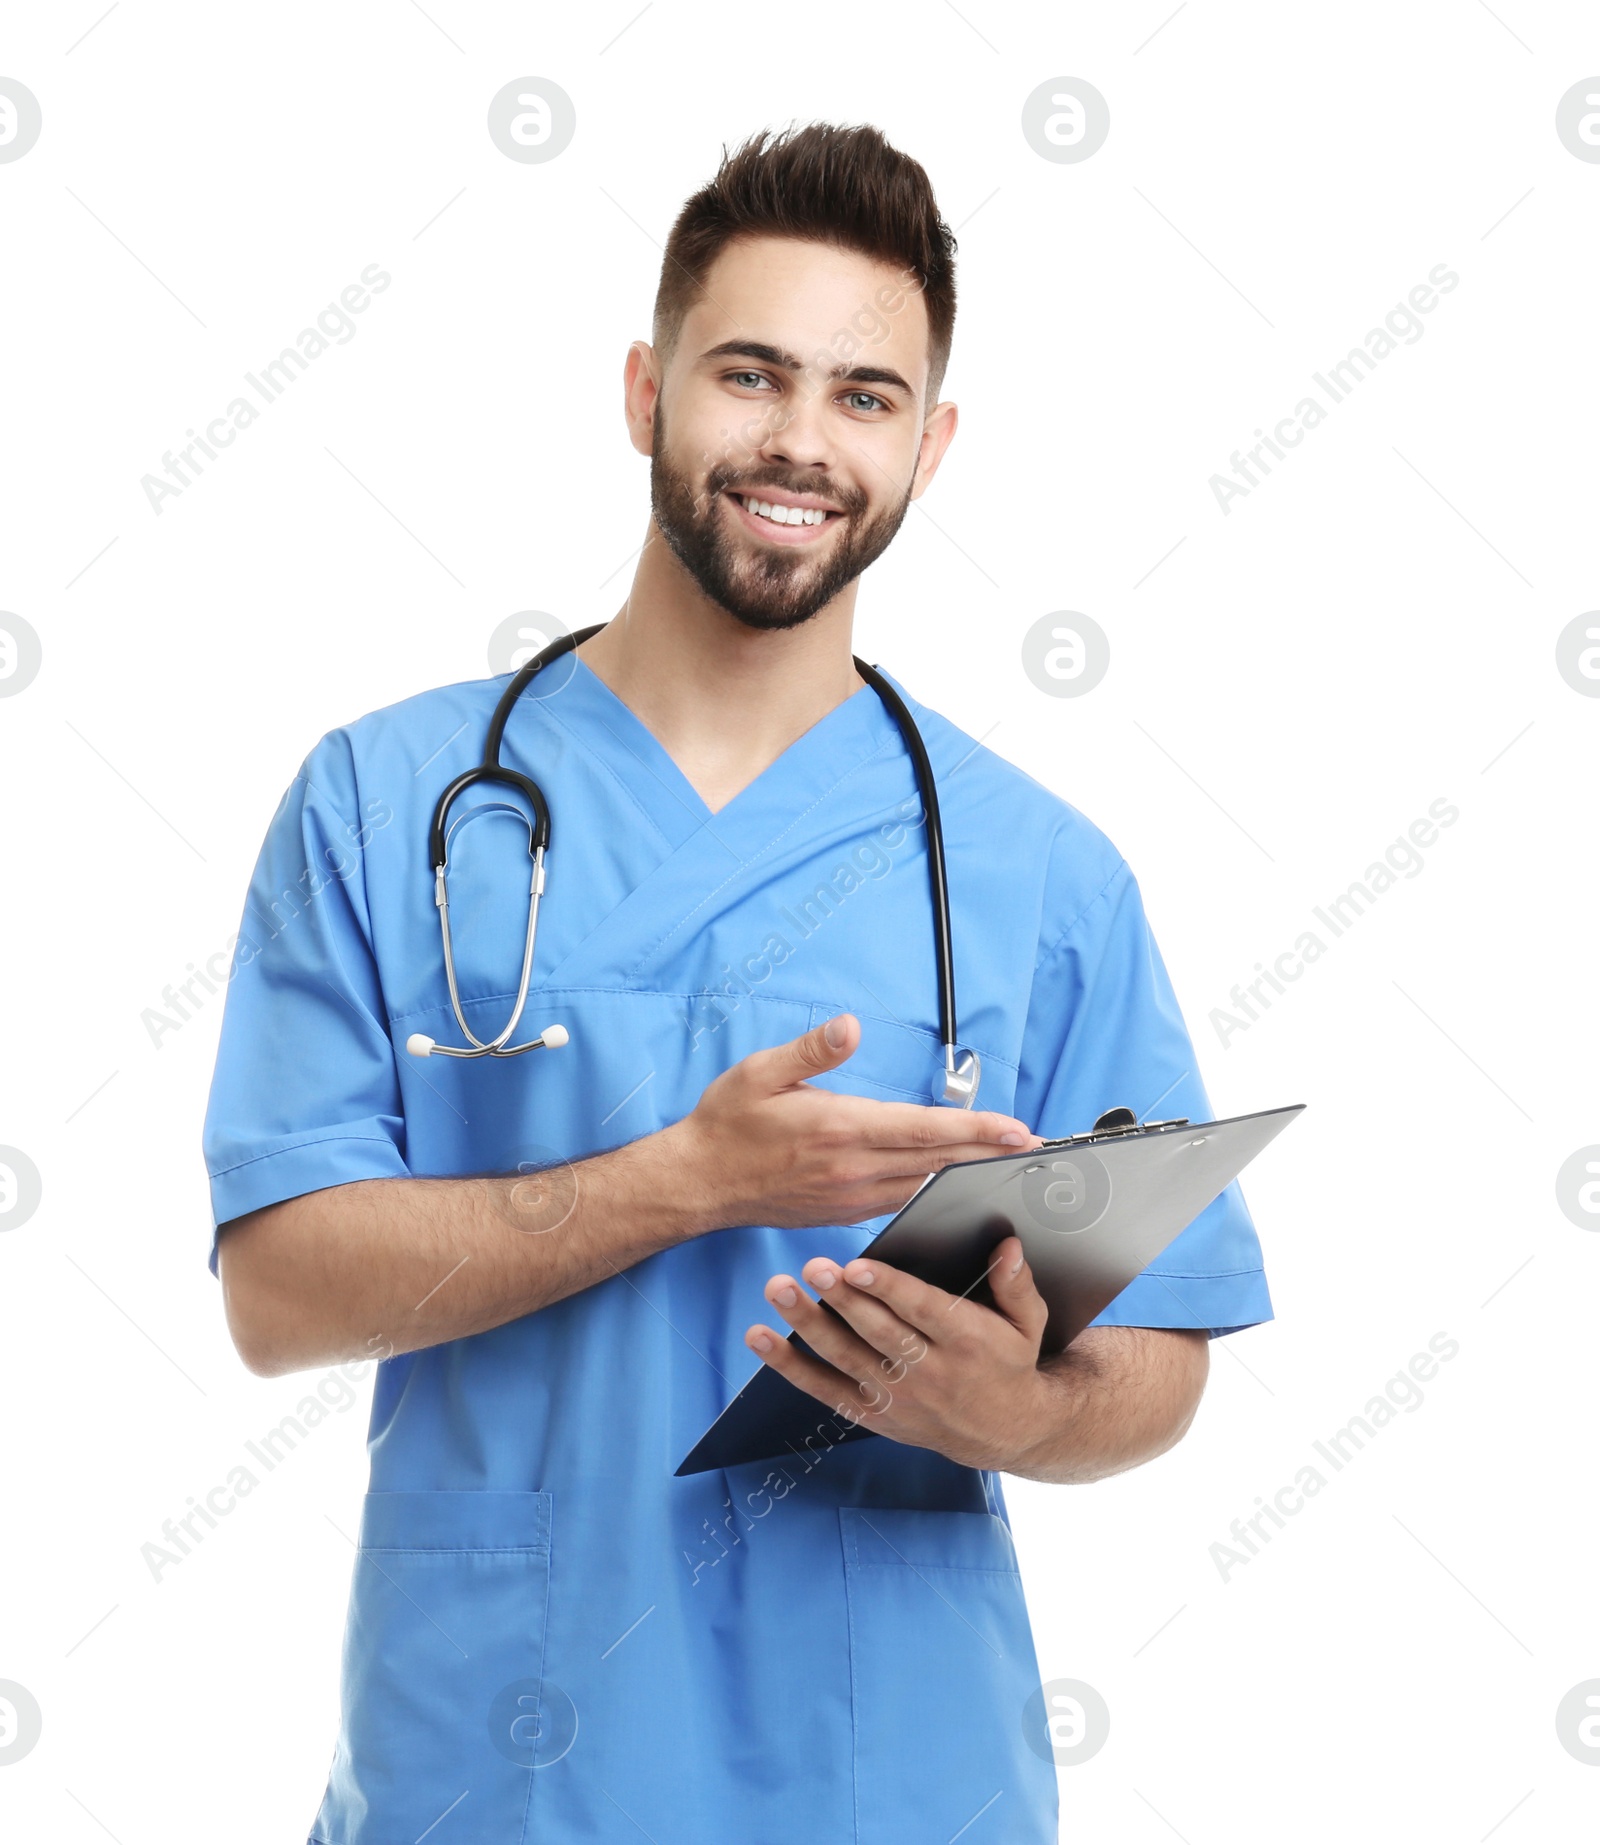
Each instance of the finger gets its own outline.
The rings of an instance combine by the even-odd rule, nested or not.
[[[1024,1335],[1035,1342],[1041,1340],[1050,1310],[1037,1288],[1020,1239],[1009,1235],[996,1248],[990,1257],[989,1286],[995,1309]]]
[[[865,1385],[797,1348],[765,1325],[758,1323],[746,1330],[745,1343],[771,1368],[849,1422],[862,1422],[881,1416],[893,1399],[887,1385]]]
[[[861,1028],[858,1020],[849,1013],[840,1014],[787,1043],[754,1053],[742,1060],[741,1067],[755,1084],[773,1095],[811,1077],[836,1069],[848,1059],[859,1045]]]
[[[879,1372],[884,1360],[836,1314],[829,1313],[801,1289],[792,1277],[780,1274],[770,1279],[764,1292],[768,1301],[819,1356],[859,1383]]]
[[[889,1363],[889,1372],[919,1361],[928,1352],[930,1340],[887,1304],[864,1289],[847,1284],[842,1268],[825,1258],[813,1258],[802,1271],[805,1281],[819,1291],[820,1300],[842,1318],[868,1346]]]
[[[933,1343],[948,1339],[961,1329],[961,1310],[976,1304],[874,1259],[856,1258],[842,1267],[843,1278],[852,1294],[877,1301],[897,1318]]]
[[[893,1215],[905,1207],[933,1175],[931,1168],[937,1163],[926,1155],[914,1157],[915,1170],[907,1169],[885,1173],[879,1170],[858,1170],[853,1179],[845,1205],[845,1213],[836,1220],[841,1223],[859,1224],[875,1217]],[[994,1157],[994,1150],[990,1149],[976,1156],[982,1158]],[[913,1156],[899,1155],[897,1164]]]
[[[866,1149],[850,1155],[850,1172],[856,1185],[898,1185],[910,1188],[902,1192],[902,1199],[938,1172],[949,1166],[986,1161],[1005,1156],[1014,1150],[1008,1147],[969,1142],[929,1148]]]
[[[1044,1144],[1019,1118],[991,1111],[966,1110],[909,1103],[884,1103],[853,1097],[849,1099],[859,1107],[861,1140],[867,1145],[890,1150],[948,1148],[958,1146],[973,1149],[966,1157],[984,1157],[997,1147],[1028,1148]]]

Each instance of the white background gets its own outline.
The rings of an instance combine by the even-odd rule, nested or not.
[[[961,306],[948,387],[964,419],[938,483],[862,591],[859,650],[1089,814],[1134,865],[1220,1115],[1301,1099],[1308,1112],[1245,1176],[1279,1317],[1218,1344],[1197,1425],[1171,1456],[1095,1489],[1010,1489],[1044,1677],[1087,1680],[1112,1710],[1106,1748],[1062,1776],[1064,1839],[1242,1844],[1366,1836],[1522,1844],[1591,1836],[1599,1777],[1559,1745],[1556,1703],[1600,1668],[1593,1584],[1594,1237],[1557,1208],[1557,1168],[1596,1140],[1593,793],[1600,708],[1557,675],[1555,636],[1593,606],[1599,175],[1557,140],[1556,100],[1600,67],[1594,8],[1545,0],[1045,6],[860,5],[831,13],[631,1],[570,10],[447,0],[229,6],[89,2],[14,11],[0,65],[43,105],[39,145],[0,172],[5,353],[0,600],[43,638],[38,680],[0,705],[6,1014],[0,1138],[37,1162],[44,1203],[0,1240],[0,1403],[5,1404],[0,1669],[43,1707],[40,1745],[0,1774],[0,1828],[28,1841],[302,1840],[335,1739],[337,1651],[364,1470],[364,1403],[331,1418],[185,1561],[153,1582],[140,1548],[223,1477],[316,1380],[255,1381],[233,1356],[205,1256],[210,1218],[198,1140],[221,1003],[153,1046],[140,1014],[230,937],[265,823],[304,753],[325,730],[418,689],[487,672],[486,637],[512,611],[553,610],[573,627],[613,613],[645,523],[647,466],[624,442],[619,381],[627,341],[646,333],[662,237],[727,140],[791,119],[873,120],[927,165],[960,241]],[[139,482],[374,261],[394,280],[337,345],[157,517]],[[1285,997],[1224,1047],[1208,1016],[1441,796],[1461,817]],[[1207,485],[1441,262],[1461,277],[1424,325],[1226,516]],[[1226,1582],[1209,1552],[1441,1331],[1461,1349],[1403,1413]],[[509,162],[484,131],[489,97],[524,74],[553,78],[576,102],[577,136],[549,165]],[[1111,672],[1087,697],[1050,698],[1022,673],[1021,636],[1059,609],[1089,613],[1111,637]],[[1110,138],[1083,164],[1048,163],[1022,137],[1022,100],[1059,74],[1090,80],[1110,101]]]

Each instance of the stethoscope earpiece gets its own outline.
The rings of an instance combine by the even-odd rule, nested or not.
[[[420,1033],[410,1034],[404,1047],[411,1056],[426,1058],[435,1054],[446,1056],[465,1057],[487,1054],[507,1056],[541,1048],[560,1049],[570,1042],[570,1035],[565,1027],[556,1024],[548,1027],[536,1038],[522,1045],[497,1051],[487,1049],[467,1050],[441,1046],[430,1036]]]

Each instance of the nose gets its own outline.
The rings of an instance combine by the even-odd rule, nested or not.
[[[757,451],[761,460],[770,463],[820,471],[828,471],[838,459],[838,446],[829,431],[826,405],[818,395],[804,396],[802,388],[767,412],[757,443]]]

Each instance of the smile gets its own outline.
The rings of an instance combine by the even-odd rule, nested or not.
[[[725,496],[737,509],[741,523],[767,541],[782,544],[812,543],[824,529],[844,516],[838,510],[819,503],[806,503],[801,497],[773,498],[754,493],[741,493],[729,490]]]

